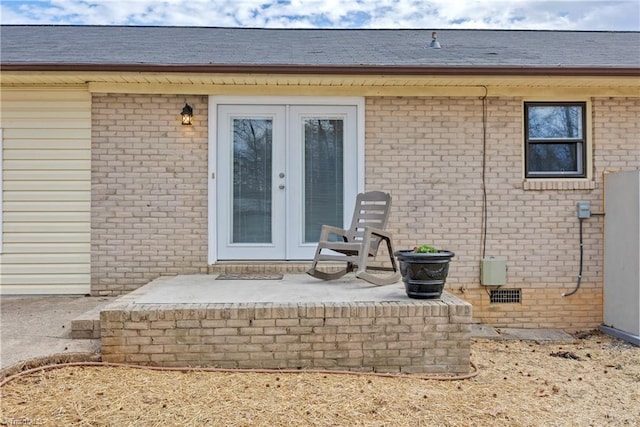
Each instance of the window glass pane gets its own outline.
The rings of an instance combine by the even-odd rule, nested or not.
[[[579,167],[580,155],[577,143],[561,144],[543,143],[545,144],[529,144],[528,149],[528,172],[541,172],[562,173],[566,172],[581,173],[581,167]]]
[[[232,243],[271,243],[271,223],[272,213],[271,209],[272,145],[272,128],[273,124],[271,119],[261,119],[242,118],[233,120],[233,224]]]
[[[536,106],[528,105],[528,135],[530,139],[583,139],[582,106]]]
[[[304,235],[303,241],[307,243],[319,241],[321,226],[324,224],[343,227],[343,135],[344,121],[340,119],[304,119],[304,153],[305,157],[304,172],[304,203]]]

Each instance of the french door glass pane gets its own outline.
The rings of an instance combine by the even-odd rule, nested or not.
[[[304,119],[304,126],[304,219],[303,242],[308,243],[319,241],[321,226],[325,224],[343,227],[343,162],[344,140],[344,119]]]
[[[272,196],[272,141],[273,123],[272,119],[235,118],[233,122],[233,216],[232,220],[233,226],[232,243],[271,243],[272,208],[271,204]]]

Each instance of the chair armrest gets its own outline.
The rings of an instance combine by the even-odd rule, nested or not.
[[[347,241],[347,231],[341,228],[333,226],[325,225],[323,225],[321,229],[320,242],[327,241],[328,238],[330,234],[335,234],[343,238],[344,241]]]
[[[392,235],[391,233],[381,229],[373,227],[365,227],[365,235],[368,234],[373,235],[384,238],[390,240],[392,239]]]

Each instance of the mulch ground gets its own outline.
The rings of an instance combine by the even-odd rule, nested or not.
[[[472,379],[449,381],[424,380],[410,377],[388,378],[365,375],[212,372],[180,371],[164,372],[121,367],[69,367],[20,375],[0,387],[0,425],[89,426],[460,426],[557,426],[640,425],[640,349],[596,332],[583,335],[573,344],[542,344],[518,341],[475,341],[472,346],[472,359],[481,372]]]

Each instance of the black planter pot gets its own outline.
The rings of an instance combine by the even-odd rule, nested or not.
[[[448,273],[450,260],[454,257],[455,253],[448,251],[440,251],[433,253],[415,253],[411,250],[401,250],[394,253],[400,264],[400,270],[407,294],[410,298],[425,299],[431,299],[440,298]]]

